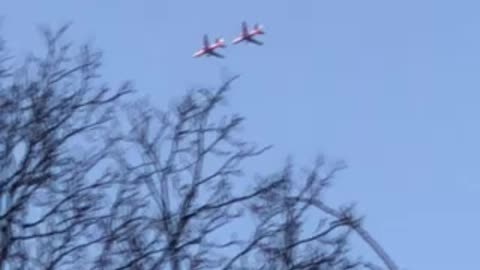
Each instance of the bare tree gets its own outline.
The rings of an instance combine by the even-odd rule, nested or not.
[[[242,174],[241,162],[246,159],[255,157],[270,147],[259,148],[240,139],[236,132],[244,118],[234,115],[214,120],[213,111],[223,100],[233,78],[225,83],[218,90],[205,89],[189,92],[171,111],[161,112],[156,110],[144,103],[138,103],[128,109],[131,131],[125,138],[126,144],[134,149],[117,156],[130,191],[125,188],[121,193],[132,201],[122,214],[139,221],[131,223],[129,231],[123,226],[122,238],[114,244],[117,248],[105,247],[102,262],[108,257],[110,265],[115,264],[120,269],[163,269],[167,266],[171,269],[210,269],[221,266],[228,258],[228,248],[239,243],[220,234],[229,231],[225,227],[242,216],[240,204],[253,198],[279,184],[274,182],[243,191],[245,178],[239,178]],[[112,238],[119,238],[111,234],[116,228],[107,228]]]
[[[270,177],[260,178],[263,183],[282,181],[282,185],[276,187],[256,197],[254,201],[249,204],[250,211],[257,223],[254,233],[250,238],[250,243],[235,256],[231,260],[224,269],[230,269],[243,257],[248,257],[256,263],[236,268],[240,269],[295,269],[318,270],[329,269],[336,270],[359,269],[382,269],[397,270],[396,266],[387,254],[361,225],[361,218],[355,218],[353,206],[343,207],[338,210],[328,206],[324,201],[324,194],[337,172],[347,167],[343,162],[336,163],[332,168],[326,168],[324,158],[318,158],[313,168],[308,170],[303,177],[294,177],[292,165],[289,161],[283,171]],[[371,262],[367,262],[360,259],[352,258],[348,241],[352,232],[356,232],[377,254],[386,268],[379,267]],[[251,254],[256,254],[252,258]]]
[[[107,157],[117,139],[113,136],[104,136],[115,117],[115,102],[132,90],[127,83],[114,93],[107,86],[97,86],[98,71],[102,55],[87,45],[81,47],[77,55],[71,54],[71,45],[62,41],[67,25],[54,32],[46,28],[42,31],[46,46],[46,53],[43,57],[30,56],[20,68],[2,69],[0,96],[0,204],[0,269],[80,269],[84,267],[87,249],[102,240],[102,235],[96,233],[96,225],[108,212],[102,210],[102,204],[107,199],[105,191],[116,182],[115,172],[108,169]]]
[[[130,102],[123,108],[118,102],[133,89],[127,82],[115,92],[97,83],[101,54],[85,44],[76,57],[71,55],[70,44],[61,41],[67,26],[56,32],[44,30],[47,51],[44,57],[30,57],[20,69],[12,69],[0,64],[0,270],[19,269],[191,269],[326,269],[339,270],[368,268],[376,269],[374,265],[353,257],[349,252],[349,236],[355,232],[370,245],[383,261],[387,270],[397,270],[396,266],[386,253],[365,230],[351,208],[337,210],[324,203],[323,194],[341,165],[328,169],[321,158],[304,178],[295,177],[290,162],[281,172],[269,177],[254,178],[244,174],[245,161],[256,158],[270,148],[257,146],[246,141],[239,132],[244,118],[236,114],[223,116],[217,113],[236,77],[227,80],[217,89],[201,89],[189,91],[168,110],[161,111],[142,100]],[[241,225],[242,233],[231,235]]]
[[[125,138],[126,145],[117,157],[124,179],[125,187],[120,193],[130,203],[120,211],[115,210],[120,220],[128,219],[129,226],[112,226],[105,229],[110,238],[119,240],[105,246],[101,262],[107,261],[113,269],[317,269],[330,269],[339,270],[368,268],[373,265],[350,257],[348,241],[350,234],[361,230],[360,220],[353,218],[352,209],[333,210],[324,204],[322,196],[336,172],[344,168],[341,163],[328,170],[323,162],[320,158],[303,182],[292,176],[292,165],[288,165],[283,172],[271,177],[263,177],[256,183],[242,173],[241,161],[258,156],[270,147],[257,148],[243,140],[238,132],[243,118],[237,115],[218,117],[214,110],[225,100],[230,84],[238,77],[233,77],[216,90],[202,89],[189,92],[168,112],[157,111],[146,102],[135,103],[128,111],[130,131]],[[238,227],[238,223],[253,229],[253,234],[243,233],[236,239],[231,239],[227,236]],[[383,252],[388,270],[396,269]],[[314,223],[318,224],[316,228],[306,229]],[[245,214],[247,210],[251,213],[254,219]]]

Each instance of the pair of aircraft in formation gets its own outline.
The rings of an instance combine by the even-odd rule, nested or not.
[[[263,45],[263,43],[253,38],[255,37],[253,36],[266,34],[263,30],[261,25],[257,24],[254,25],[252,30],[249,32],[246,22],[242,22],[241,31],[240,35],[233,40],[231,44],[237,44],[241,42],[248,42],[253,43],[257,45]],[[214,50],[221,48],[225,48],[226,46],[223,38],[217,38],[213,44],[210,44],[207,35],[204,35],[203,40],[203,48],[194,53],[193,56],[194,58],[206,55],[207,56],[214,56],[219,58],[223,58],[225,57]]]

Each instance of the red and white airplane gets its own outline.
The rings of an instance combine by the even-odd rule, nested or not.
[[[254,39],[253,37],[257,35],[262,35],[266,33],[263,30],[261,25],[255,24],[252,31],[249,32],[248,29],[246,22],[242,22],[242,31],[240,35],[236,38],[234,39],[232,43],[235,44],[239,43],[243,41],[254,43],[258,45],[263,45],[263,43]]]
[[[214,44],[210,45],[207,35],[204,35],[203,40],[203,48],[193,54],[193,57],[199,57],[204,55],[209,56],[214,56],[220,58],[224,58],[224,56],[214,51],[215,49],[220,48],[225,48],[226,46],[224,43],[224,39],[222,38],[217,38]]]

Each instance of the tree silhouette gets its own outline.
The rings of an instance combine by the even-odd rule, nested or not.
[[[2,172],[0,180],[0,269],[61,269],[66,265],[78,269],[83,267],[86,249],[102,240],[102,235],[95,233],[96,224],[103,219],[102,204],[106,197],[105,191],[116,182],[115,172],[107,169],[107,157],[117,139],[109,134],[115,114],[115,102],[132,90],[127,83],[114,93],[108,87],[96,85],[101,54],[86,45],[81,47],[77,55],[72,55],[70,44],[62,42],[61,38],[68,27],[64,26],[58,32],[43,29],[47,52],[43,57],[30,56],[20,68],[2,68],[2,87],[0,91],[0,164]]]
[[[340,163],[330,167],[320,158],[304,176],[296,176],[291,161],[279,172],[268,174],[260,167],[256,168],[266,177],[252,177],[245,174],[244,162],[258,158],[272,146],[259,147],[245,139],[239,131],[245,119],[237,114],[221,115],[217,112],[226,99],[232,84],[239,76],[230,77],[217,89],[197,89],[189,91],[167,110],[160,110],[145,100],[133,98],[131,85],[127,82],[114,92],[98,82],[101,53],[84,44],[77,55],[71,56],[71,45],[61,41],[68,25],[55,32],[45,29],[46,55],[42,57],[30,56],[21,68],[6,67],[8,60],[5,53],[0,68],[0,269],[192,269],[382,269],[397,270],[396,266],[384,250],[363,227],[352,207],[336,209],[327,205],[323,196],[337,172],[346,167]],[[383,262],[384,269],[350,255],[349,238],[355,232],[369,244]],[[132,98],[127,103],[126,94]]]

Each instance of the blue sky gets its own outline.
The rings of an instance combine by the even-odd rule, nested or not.
[[[366,215],[366,226],[401,266],[407,269],[475,269],[478,250],[480,217],[474,209],[480,202],[478,154],[480,150],[478,121],[480,92],[480,39],[478,34],[480,1],[409,0],[399,1],[364,0],[360,1],[316,1],[312,0],[240,1],[145,1],[33,1],[18,0],[0,3],[0,13],[4,18],[1,31],[15,53],[26,53],[40,44],[40,38],[36,31],[37,23],[58,26],[71,20],[74,24],[68,36],[78,41],[92,40],[105,52],[104,78],[114,84],[126,79],[133,79],[137,88],[159,106],[163,106],[189,88],[197,86],[217,86],[224,71],[243,76],[235,84],[230,101],[231,109],[247,116],[246,135],[259,143],[274,144],[276,148],[262,158],[257,169],[271,171],[280,168],[287,154],[292,154],[298,165],[308,165],[319,151],[332,158],[345,158],[350,168],[341,174],[329,198],[334,203],[357,201],[360,212]],[[225,50],[226,59],[194,59],[190,56],[201,44],[201,36],[207,32],[211,38],[222,35],[229,42],[239,33],[242,19],[251,23],[260,22],[265,26],[264,46],[258,47],[240,44]]]

